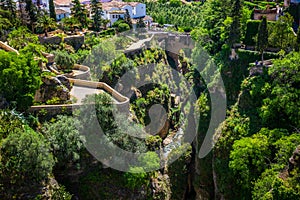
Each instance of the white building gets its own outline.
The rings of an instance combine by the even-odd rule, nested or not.
[[[122,18],[124,18],[124,13],[125,15],[127,9],[131,19],[144,18],[146,15],[146,5],[142,3],[136,2],[130,2],[114,1],[110,1],[112,2],[108,2],[102,3],[103,12],[103,18],[106,19],[110,20],[110,25],[111,25],[119,19]]]
[[[129,14],[132,19],[143,18],[146,16],[146,5],[142,3],[136,2],[124,2],[116,0],[101,0],[102,4],[103,14],[103,19],[111,20],[110,21],[110,26],[119,19],[124,17],[127,9],[129,13]],[[63,10],[67,13],[71,13],[71,10],[72,4],[71,0],[54,0],[55,8],[58,10]],[[80,0],[81,3],[87,5],[87,9],[89,9],[90,0]],[[58,18],[62,19],[61,16]],[[46,0],[41,0],[44,1],[48,1]],[[91,17],[91,12],[90,15]]]

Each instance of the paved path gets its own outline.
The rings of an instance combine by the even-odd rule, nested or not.
[[[87,95],[98,94],[105,92],[101,89],[90,88],[82,86],[78,86],[74,85],[71,90],[70,93],[71,96],[76,98],[77,100],[76,104],[77,103],[83,103],[83,99],[86,98]]]

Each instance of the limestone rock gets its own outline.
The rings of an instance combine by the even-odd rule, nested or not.
[[[70,100],[70,91],[72,88],[72,86],[68,79],[64,76],[60,75],[59,76],[53,77],[43,77],[42,82],[43,80],[43,84],[39,87],[41,88],[36,92],[35,99],[35,101],[43,103],[45,103],[49,100],[54,99],[52,98],[57,98],[59,99],[59,103],[66,103],[66,101]]]

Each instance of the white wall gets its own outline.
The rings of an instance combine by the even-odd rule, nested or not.
[[[147,16],[146,15],[146,5],[142,3],[138,3],[140,4],[137,4],[134,8],[133,14],[134,12],[133,18],[138,18]]]
[[[127,9],[131,18],[133,17],[133,9],[130,5],[127,5],[123,6],[122,10],[126,11],[126,9]]]

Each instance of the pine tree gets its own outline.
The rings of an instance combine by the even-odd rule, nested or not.
[[[32,0],[25,0],[25,4],[26,3],[25,9],[28,14],[30,21],[30,25],[33,32],[34,29],[34,24],[36,23],[37,19],[37,7],[33,4]]]
[[[257,45],[256,45],[258,50],[261,54],[262,57],[261,58],[263,63],[263,56],[264,52],[268,45],[268,34],[267,21],[266,17],[263,17],[261,22],[259,26],[257,40]]]
[[[103,15],[102,5],[100,1],[96,0],[91,0],[91,10],[93,23],[93,27],[95,31],[100,31],[100,27],[102,23],[102,13]]]
[[[84,28],[88,26],[89,20],[87,16],[88,12],[84,5],[81,4],[79,0],[72,0],[73,6],[71,9],[71,16],[74,17],[80,24],[82,29],[83,28]]]
[[[234,44],[238,42],[239,42],[240,37],[241,25],[240,18],[241,20],[242,12],[241,14],[242,8],[242,0],[234,0],[234,5],[231,12],[230,16],[232,19],[232,23],[230,27],[228,42],[229,46],[233,47]]]
[[[130,15],[128,10],[126,8],[126,12],[124,16],[124,22],[128,24],[131,29],[132,27],[132,23]]]
[[[56,21],[56,16],[54,2],[53,0],[49,0],[49,7],[50,17]]]

